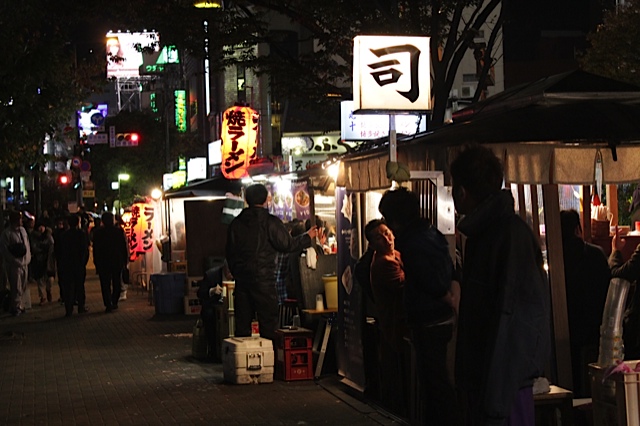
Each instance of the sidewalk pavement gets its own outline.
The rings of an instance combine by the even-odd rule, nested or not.
[[[346,389],[332,376],[315,381],[282,382],[257,385],[234,385],[223,383],[222,364],[196,362],[191,356],[193,327],[198,317],[184,315],[156,316],[154,307],[148,303],[148,294],[129,289],[127,300],[120,302],[118,311],[107,314],[101,301],[99,282],[94,270],[88,270],[86,284],[88,313],[64,317],[64,307],[57,303],[58,289],[54,287],[54,302],[38,307],[37,287],[32,282],[29,286],[34,306],[23,315],[14,317],[3,311],[0,315],[0,425],[363,425],[396,425],[400,423],[346,393]]]

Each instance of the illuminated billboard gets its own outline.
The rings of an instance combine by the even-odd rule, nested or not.
[[[105,121],[108,114],[108,104],[97,104],[88,106],[77,112],[78,121],[77,126],[80,140],[83,140],[90,144],[103,143],[107,143],[107,140],[105,130]],[[97,136],[102,133],[104,136]]]
[[[106,36],[107,70],[107,77],[125,78],[138,77],[140,66],[143,65],[143,54],[138,47],[144,47],[153,46],[155,51],[158,51],[159,35],[154,32],[133,33],[127,32],[109,32]]]

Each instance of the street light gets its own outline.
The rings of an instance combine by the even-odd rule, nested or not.
[[[119,213],[122,214],[121,201],[121,182],[123,181],[127,181],[130,179],[130,175],[126,173],[120,173],[122,174],[118,174],[118,204]]]

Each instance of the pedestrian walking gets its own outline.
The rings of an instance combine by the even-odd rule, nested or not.
[[[64,306],[64,290],[65,286],[63,282],[64,278],[60,273],[60,264],[65,253],[60,243],[60,238],[65,231],[69,229],[68,222],[65,217],[60,216],[55,219],[55,228],[52,233],[52,235],[54,242],[54,251],[55,271],[58,280],[59,296],[58,302]]]
[[[87,234],[79,227],[80,223],[80,218],[76,215],[72,215],[68,217],[69,229],[62,234],[59,243],[64,254],[60,259],[59,265],[59,275],[63,278],[65,314],[66,318],[72,316],[74,306],[77,302],[77,312],[80,314],[87,312],[85,289],[86,267],[89,257],[89,244]]]
[[[25,307],[23,303],[23,296],[27,290],[28,270],[28,266],[31,260],[31,253],[29,241],[27,233],[25,229],[22,225],[22,214],[18,211],[10,211],[9,216],[9,226],[5,229],[0,237],[0,251],[3,259],[11,293],[11,306],[10,310],[12,315],[19,316],[25,312]]]
[[[54,242],[51,229],[46,227],[44,221],[39,221],[33,233],[31,242],[32,254],[31,270],[33,277],[37,284],[40,301],[40,306],[52,301],[52,295],[51,291],[53,279],[55,272]]]
[[[124,231],[120,226],[116,225],[115,219],[113,214],[107,212],[102,215],[102,227],[95,230],[93,242],[93,260],[100,280],[103,302],[107,313],[117,310],[122,288],[122,271],[127,265],[129,254],[126,236]]]

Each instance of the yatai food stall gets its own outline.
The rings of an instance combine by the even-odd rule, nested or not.
[[[607,185],[606,200],[615,222],[617,207],[616,185],[640,181],[640,171],[637,166],[640,156],[640,88],[580,71],[575,71],[550,77],[505,91],[454,114],[452,124],[398,144],[398,161],[403,162],[412,170],[445,170],[463,144],[478,143],[488,145],[504,162],[506,186],[511,185],[516,197],[516,208],[539,234],[546,249],[549,272],[555,349],[550,373],[554,383],[566,388],[572,387],[568,324],[559,215],[564,184],[578,187],[581,199],[571,206],[583,212],[585,239],[591,240],[591,203],[592,191],[603,197],[602,186]],[[343,159],[339,181],[348,191],[366,192],[380,187],[380,180],[384,178],[389,154],[383,149],[366,155]],[[370,206],[363,205],[361,209],[365,213]]]

